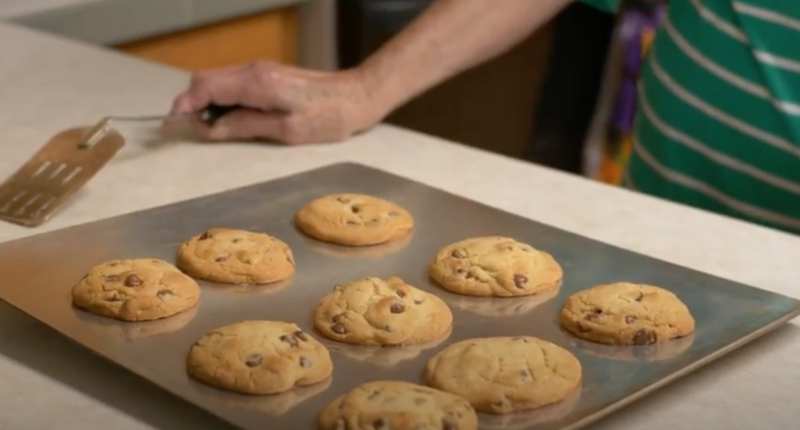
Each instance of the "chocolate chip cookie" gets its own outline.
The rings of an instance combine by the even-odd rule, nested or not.
[[[562,308],[560,319],[562,326],[578,338],[610,345],[648,345],[686,336],[694,331],[695,321],[686,305],[673,293],[664,289],[650,285],[621,282],[612,284],[598,285],[570,296]]]
[[[324,409],[318,417],[318,429],[323,430],[478,430],[478,419],[474,410],[464,398],[428,387],[401,381],[374,381],[357,386],[348,393],[337,398]]]
[[[213,228],[188,240],[180,246],[177,252],[177,266],[186,273],[196,278],[226,284],[248,284],[263,285],[285,280],[292,276],[295,270],[295,264],[292,252],[288,245],[282,241],[267,234],[235,229]]]
[[[470,339],[453,344],[441,351],[427,362],[425,373],[429,386],[465,397],[476,410],[494,414],[506,414],[537,408],[564,400],[579,388],[582,378],[582,368],[579,360],[568,351],[552,343],[533,337],[491,337]]]
[[[390,277],[385,280],[373,277],[369,277],[334,287],[332,292],[321,299],[316,307],[314,315],[314,327],[327,338],[344,343],[366,345],[415,345],[430,342],[441,338],[449,333],[453,319],[452,310],[438,297],[409,285],[397,277]]]
[[[266,395],[285,392],[295,387],[308,386],[322,382],[331,376],[333,367],[329,352],[321,343],[292,323],[276,321],[244,321],[210,331],[193,344],[187,358],[187,373],[195,379],[210,386],[230,391],[255,395]]]
[[[454,293],[472,296],[517,297],[552,292],[560,287],[564,271],[551,255],[508,237],[495,236],[468,239],[446,246],[440,250],[429,266],[430,277],[444,288]]]
[[[127,321],[148,321],[169,317],[194,307],[199,301],[200,289],[196,281],[181,272],[174,266],[164,261],[156,259],[127,259],[110,261],[93,267],[72,289],[72,297],[74,305],[96,315]]]
[[[325,196],[314,200],[304,206],[295,216],[295,225],[305,234],[320,241],[347,246],[365,246],[381,244],[404,237],[410,233],[414,224],[413,218],[407,210],[390,201],[367,195],[345,193]]]

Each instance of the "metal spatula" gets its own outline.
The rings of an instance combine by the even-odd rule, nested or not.
[[[117,121],[176,121],[198,119],[210,125],[220,117],[239,107],[210,106],[199,114],[167,116],[106,117],[93,127],[74,128],[63,131],[55,135],[26,163],[4,182],[0,186],[0,219],[24,226],[33,227],[39,226],[48,220],[124,146],[125,142],[121,134],[110,128],[111,123]]]

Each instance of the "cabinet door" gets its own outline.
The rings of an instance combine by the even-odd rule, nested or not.
[[[116,48],[129,54],[148,60],[191,71],[229,66],[259,60],[267,60],[289,64],[296,63],[297,27],[297,11],[295,7],[287,7],[183,31],[119,45]]]

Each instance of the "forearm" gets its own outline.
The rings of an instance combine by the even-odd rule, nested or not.
[[[438,0],[415,21],[368,59],[357,69],[368,83],[368,90],[380,109],[389,111],[434,86],[461,72],[491,59],[507,51],[575,0]]]

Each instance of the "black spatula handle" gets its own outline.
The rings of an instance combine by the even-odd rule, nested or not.
[[[201,113],[200,117],[201,121],[207,125],[212,126],[218,119],[231,112],[240,109],[244,109],[244,107],[239,105],[223,106],[212,104],[206,107]]]

